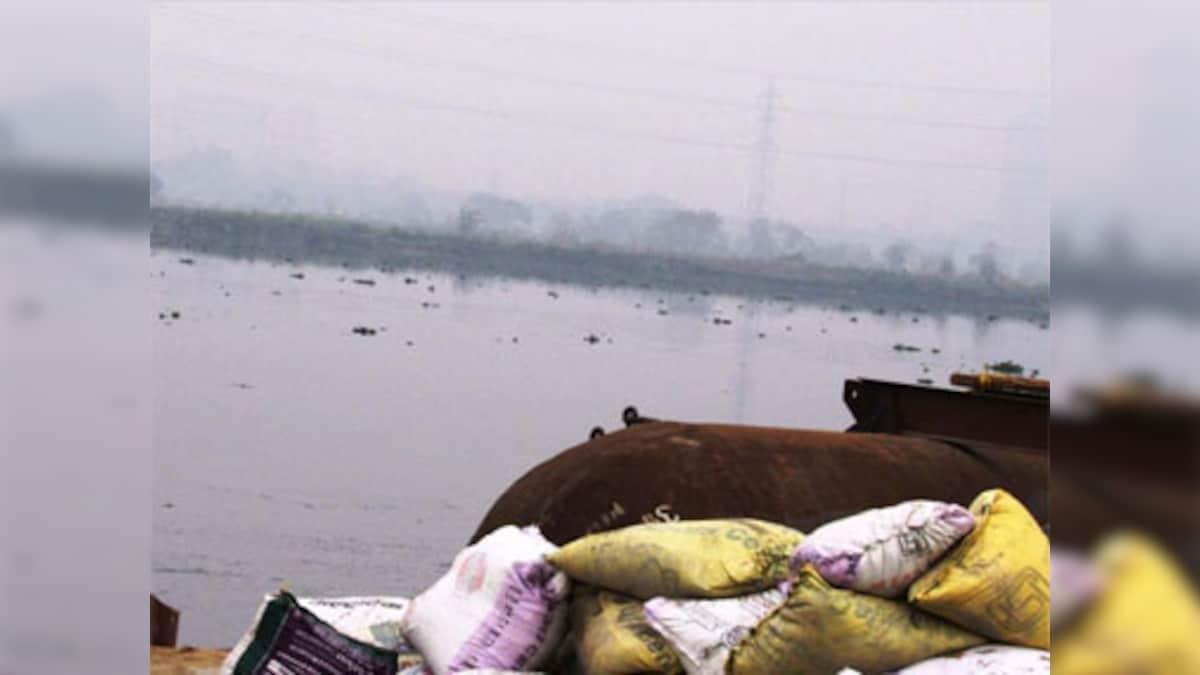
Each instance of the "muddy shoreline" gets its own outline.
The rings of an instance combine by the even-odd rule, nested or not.
[[[224,659],[230,650],[188,647],[161,647],[151,646],[149,657],[149,675],[208,675],[217,673]]]

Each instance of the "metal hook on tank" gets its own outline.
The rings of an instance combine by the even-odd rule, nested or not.
[[[631,405],[625,408],[622,413],[622,419],[627,428],[637,424],[649,423],[659,421],[655,419],[641,416],[639,412],[635,406]]]

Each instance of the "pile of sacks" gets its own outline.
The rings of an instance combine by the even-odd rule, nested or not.
[[[646,524],[585,536],[558,549],[533,528],[502,527],[460,553],[445,576],[415,599],[300,599],[283,592],[267,597],[250,630],[225,661],[222,673],[402,673],[499,672],[753,674],[784,673],[897,672],[919,675],[943,673],[1049,673],[1049,543],[1044,533],[1020,502],[1001,489],[981,493],[969,507],[920,499],[864,512],[824,525],[807,536],[784,526],[753,519],[704,520]]]
[[[1200,597],[1170,553],[1153,540],[1136,532],[1116,531],[1102,538],[1091,552],[1058,550],[1051,553],[1051,581],[1054,594],[1051,623],[1054,634],[1054,675],[1122,675],[1126,673],[1200,673]]]

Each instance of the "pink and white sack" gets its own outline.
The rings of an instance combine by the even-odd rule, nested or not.
[[[421,652],[435,675],[474,669],[525,671],[535,670],[547,661],[558,644],[565,629],[569,583],[567,576],[546,561],[545,556],[558,548],[542,536],[536,527],[519,528],[509,525],[498,529],[459,553],[448,572],[432,586],[413,600],[404,621],[404,633],[409,642]]]
[[[793,570],[810,562],[822,577],[832,585],[884,597],[898,597],[940,557],[973,529],[974,519],[969,510],[959,505],[929,500],[911,500],[888,507],[868,510],[828,523],[809,534],[795,551],[792,561]]]

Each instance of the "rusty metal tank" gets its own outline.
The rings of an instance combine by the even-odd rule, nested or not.
[[[779,522],[807,532],[832,519],[868,508],[882,506],[913,498],[937,499],[966,504],[982,490],[1004,487],[1026,503],[1042,523],[1046,521],[1046,456],[992,447],[981,449],[930,438],[886,433],[854,433],[731,425],[655,421],[597,437],[565,451],[530,470],[499,497],[474,534],[472,541],[505,524],[537,524],[551,541],[562,544],[590,532],[612,529],[639,522],[680,518],[753,517]]]

